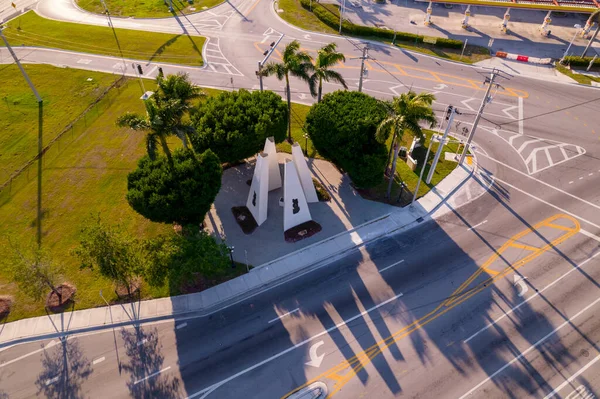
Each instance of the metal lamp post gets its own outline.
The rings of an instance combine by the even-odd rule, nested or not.
[[[233,254],[234,250],[234,246],[230,246],[229,248],[228,246],[229,252],[231,263],[231,267],[234,268],[235,268],[235,265],[232,254]]]
[[[560,61],[558,62],[561,64],[563,63],[566,56],[567,56],[570,49],[575,39],[579,33],[580,29],[582,28],[580,24],[576,24],[575,23],[574,28],[576,28],[576,31]]]

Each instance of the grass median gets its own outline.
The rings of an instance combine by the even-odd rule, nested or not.
[[[114,34],[112,28],[56,21],[43,18],[30,11],[8,23],[4,33],[12,46],[31,46],[52,48],[87,53],[120,57],[122,53],[125,58],[146,61],[170,63],[194,66],[203,66],[202,49],[205,41],[204,37],[174,34],[157,33],[116,28]],[[120,46],[120,51],[115,38],[115,33]]]
[[[153,18],[168,17],[173,16],[173,12],[169,11],[168,3],[163,0],[105,0],[106,5],[111,15],[121,17]],[[201,11],[215,6],[224,2],[224,0],[193,0],[191,4],[186,0],[171,0],[174,11],[178,14],[189,14]],[[77,5],[87,11],[100,14],[104,13],[104,7],[101,0],[77,0]]]

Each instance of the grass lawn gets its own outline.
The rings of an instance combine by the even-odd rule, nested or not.
[[[43,99],[44,120],[43,133],[43,142],[47,143],[61,132],[69,122],[79,115],[113,83],[118,77],[112,75],[74,69],[63,69],[44,65],[24,64],[25,69]],[[0,163],[0,184],[4,183],[10,175],[23,166],[37,154],[38,124],[38,102],[15,64],[0,66],[0,73],[3,77],[0,87]]]
[[[302,7],[299,0],[278,0],[275,7],[285,11],[278,14],[281,18],[290,23],[303,29],[332,34],[338,34],[338,30],[332,28],[324,23],[315,15]],[[417,52],[438,57],[471,64],[485,59],[490,58],[489,50],[483,47],[467,45],[463,56],[461,58],[461,50],[451,49],[443,49],[427,44],[419,44],[404,42],[396,42],[395,46]],[[326,3],[320,3],[320,5],[328,10],[339,18],[339,6],[334,4]],[[360,38],[391,44],[391,42],[380,38],[367,36]]]
[[[119,57],[120,53],[112,29],[108,27],[86,25],[73,23],[60,22],[43,18],[30,11],[8,23],[4,33],[12,46],[37,46]],[[205,37],[158,33],[121,29],[115,29],[118,40],[124,57],[137,60],[180,64],[184,65],[199,66],[203,65],[202,50],[205,41]]]
[[[417,167],[413,172],[402,159],[398,158],[394,182],[392,185],[391,198],[393,204],[403,205],[412,198],[412,194],[416,188],[421,171],[421,167]],[[444,146],[435,171],[430,184],[421,183],[417,197],[419,198],[426,194],[437,184],[454,170],[458,162],[445,161],[445,152],[457,153],[457,143],[452,143]],[[368,198],[386,203],[385,197],[388,185],[387,178],[384,182],[364,192]],[[439,145],[436,141],[432,146],[430,154],[428,158],[430,162],[425,167],[423,179],[425,179],[429,172],[431,162]],[[400,185],[401,181],[405,183],[408,192],[404,192],[402,197],[403,201],[398,204],[396,201],[400,193]],[[407,134],[400,145],[409,148],[412,142],[412,136]],[[425,130],[426,139],[425,146],[425,151],[429,145],[432,134],[437,133],[430,130]],[[388,141],[388,148],[391,143],[391,137]]]
[[[157,0],[152,0],[148,1],[140,0],[105,0],[106,5],[111,15],[121,17],[154,18],[161,17],[170,17],[174,14],[170,11],[167,4],[171,1]],[[188,14],[198,12],[204,9],[213,7],[223,2],[225,0],[193,0],[193,4],[189,4],[187,0],[172,0],[172,5],[177,14]],[[96,13],[104,13],[104,7],[100,0],[77,0],[78,6],[88,11]]]
[[[568,68],[561,65],[557,63],[556,68],[558,71],[569,77],[573,79],[579,83],[584,84],[591,85],[591,82],[596,82],[600,83],[600,78],[591,77],[583,74],[575,73]]]

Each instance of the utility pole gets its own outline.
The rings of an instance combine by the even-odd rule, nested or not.
[[[490,74],[490,77],[486,77],[484,84],[487,83],[488,87],[483,98],[471,130],[459,161],[459,165],[463,164],[467,152],[477,128],[478,124],[483,113],[485,107],[487,103],[491,101],[490,93],[492,86],[501,87],[500,85],[494,82],[497,77],[501,71],[494,68]],[[506,75],[513,76],[508,74]]]
[[[0,35],[10,53],[21,72],[23,76],[36,98],[38,103],[38,181],[37,204],[37,242],[38,248],[41,247],[42,233],[41,218],[42,220],[42,167],[43,145],[43,100],[36,89],[7,40],[3,34],[3,28],[0,24]]]
[[[430,184],[433,176],[447,137],[449,133],[455,114],[459,113],[457,109],[451,105],[449,105],[446,111],[445,118],[448,122],[442,138],[441,139],[433,161],[428,174],[426,181],[427,184]]]
[[[365,59],[369,59],[368,52],[368,43],[363,49],[363,54],[361,58],[360,56],[361,62],[360,75],[359,82],[358,91],[362,93],[363,77],[365,73]]]
[[[345,8],[345,0],[340,0],[340,15],[339,32],[337,33],[341,34],[342,30],[342,25],[343,15]]]
[[[585,57],[589,49],[594,41],[598,35],[600,31],[600,21],[596,30],[593,35],[590,39],[581,57]]]
[[[123,74],[124,76],[127,67],[122,51],[119,40],[118,39],[116,33],[109,11],[105,2],[105,0],[101,0],[101,2],[104,8],[108,21],[110,27],[111,27],[116,43],[118,47],[123,64]]]
[[[265,64],[279,43],[280,43],[284,36],[284,34],[282,34],[276,42],[272,42],[270,45],[270,49],[265,51],[264,54],[263,52],[264,57],[262,61],[258,61],[258,69],[255,73],[259,79],[259,85],[261,93],[263,90],[263,76],[262,69]]]

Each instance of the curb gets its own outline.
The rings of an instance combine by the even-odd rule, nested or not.
[[[155,299],[167,303],[167,308],[171,308],[171,313],[141,318],[132,317],[128,320],[112,323],[107,323],[77,328],[65,331],[48,332],[35,335],[17,337],[0,343],[0,350],[19,344],[36,341],[111,329],[116,328],[153,323],[175,319],[179,321],[205,317],[225,309],[324,267],[365,246],[386,236],[410,229],[423,222],[429,217],[471,178],[475,170],[474,166],[469,172],[444,198],[430,210],[423,212],[414,219],[402,225],[398,225],[392,213],[367,222],[350,230],[324,240],[326,242],[342,235],[356,233],[358,229],[373,223],[388,219],[393,223],[392,227],[380,232],[360,238],[360,242],[343,249],[333,255],[326,256],[302,268],[291,271],[239,294],[221,299],[205,307],[201,305],[196,309],[189,309],[192,302],[198,304],[203,302],[200,293]],[[71,312],[49,316],[54,326],[71,324],[72,320],[81,317],[82,313]],[[236,280],[249,275],[256,275],[267,269],[274,261],[270,261],[256,268],[254,273],[244,275],[230,281]],[[105,320],[110,312],[112,319],[112,307],[103,307],[82,310],[82,312],[99,311],[104,310]],[[141,301],[127,304],[114,305],[114,307],[129,308],[139,308]],[[315,245],[304,248],[277,259],[275,261],[292,256]],[[38,318],[27,319],[32,330],[36,325]],[[7,325],[3,323],[0,327],[0,337]],[[218,290],[219,285],[209,289]],[[430,193],[440,196],[437,192],[431,191]]]
[[[500,58],[519,61],[521,62],[528,63],[543,65],[552,65],[552,58],[546,58],[530,57],[526,55],[522,55],[511,53],[503,52],[498,50],[494,55],[495,57]]]

